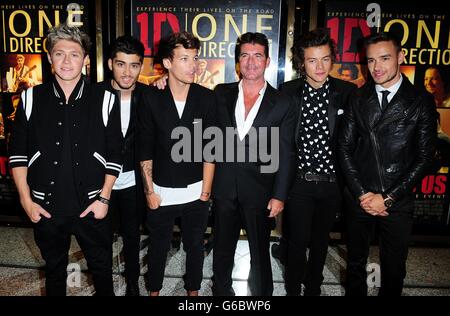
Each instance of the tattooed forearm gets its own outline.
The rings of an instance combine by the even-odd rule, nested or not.
[[[147,161],[142,161],[140,162],[141,172],[143,182],[144,192],[147,195],[153,193],[152,167],[153,163],[152,159]]]

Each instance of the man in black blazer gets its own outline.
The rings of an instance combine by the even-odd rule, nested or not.
[[[235,251],[241,228],[245,228],[249,244],[251,259],[251,269],[249,279],[249,284],[252,295],[272,295],[273,287],[269,248],[270,231],[273,226],[274,217],[282,211],[287,197],[292,164],[293,150],[293,134],[295,122],[294,108],[289,99],[270,86],[264,79],[264,73],[270,62],[267,36],[260,33],[245,33],[236,42],[235,57],[240,69],[242,80],[237,83],[218,85],[215,90],[217,101],[217,109],[218,124],[225,134],[233,129],[238,139],[227,134],[226,158],[224,162],[217,162],[213,188],[215,210],[213,265],[214,278],[213,295],[235,295],[232,286],[232,273]],[[271,149],[271,161],[265,158],[261,151],[266,146]],[[246,159],[239,159],[238,150],[244,150]]]
[[[289,197],[283,219],[283,237],[287,242],[287,254],[285,280],[287,295],[300,295],[302,283],[305,287],[304,295],[320,295],[323,278],[323,269],[327,253],[330,232],[342,200],[338,163],[336,157],[337,135],[349,94],[357,87],[352,84],[329,76],[335,57],[335,45],[325,30],[319,29],[307,33],[293,46],[294,66],[302,77],[284,84],[279,89],[292,96],[298,109],[295,133],[296,154],[295,179]],[[307,261],[306,252],[309,247],[309,257]]]
[[[175,218],[181,217],[183,243],[186,254],[186,267],[185,288],[189,296],[197,296],[202,280],[204,234],[207,224],[212,181],[214,173],[214,164],[203,161],[202,148],[203,130],[215,124],[215,100],[213,91],[193,83],[198,61],[199,39],[186,32],[173,34],[159,43],[159,54],[164,66],[168,71],[168,84],[162,91],[153,86],[145,91],[142,106],[138,108],[138,126],[140,154],[140,162],[146,199],[149,210],[147,216],[147,225],[149,232],[149,287],[151,296],[158,296],[162,286],[167,255],[172,237]]]

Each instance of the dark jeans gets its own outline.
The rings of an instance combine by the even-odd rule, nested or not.
[[[220,296],[230,296],[235,295],[232,285],[232,273],[234,262],[235,251],[241,228],[245,228],[247,234],[250,251],[251,263],[251,268],[248,282],[253,296],[271,296],[273,291],[273,283],[269,249],[270,241],[270,232],[273,225],[273,219],[268,217],[269,213],[264,207],[244,207],[240,205],[237,199],[225,199],[223,200],[215,200],[214,214],[215,218],[214,233],[213,268],[214,276],[213,295]]]
[[[125,276],[128,284],[137,284],[140,273],[139,257],[140,247],[140,232],[139,230],[141,215],[137,208],[137,197],[136,186],[120,190],[112,190],[111,199],[110,211],[113,217],[114,222],[118,222],[117,229],[113,223],[114,231],[118,230],[123,239],[123,245],[125,264]]]
[[[176,218],[181,216],[181,221],[182,227],[181,234],[184,248],[186,252],[186,266],[185,289],[189,291],[195,291],[200,289],[203,275],[203,265],[204,255],[203,251],[204,235],[207,226],[209,202],[204,202],[200,200],[180,205],[166,206],[161,207],[156,210],[148,210],[147,219],[147,225],[149,232],[149,237],[148,274],[150,291],[160,291],[163,283],[167,254],[170,248],[170,243],[172,239],[174,222]]]
[[[369,253],[370,239],[372,233],[376,225],[379,225],[380,241],[380,257],[381,287],[379,291],[379,296],[400,296],[402,292],[404,279],[406,275],[406,263],[408,252],[408,247],[413,221],[412,213],[414,206],[413,201],[398,201],[396,210],[388,211],[389,215],[385,217],[376,216],[372,216],[363,211],[359,206],[355,200],[351,198],[347,191],[346,199],[348,207],[345,215],[346,221],[346,234],[348,254],[346,290],[346,295],[351,296],[367,296],[367,275],[366,266]]]
[[[49,219],[42,217],[40,221],[34,226],[34,234],[36,242],[46,263],[45,269],[46,281],[46,294],[49,296],[66,296],[66,288],[68,257],[68,252],[70,248],[71,239],[71,235],[75,236],[85,256],[89,270],[92,274],[96,295],[105,296],[114,296],[112,274],[112,246],[110,222],[110,215],[108,214],[104,219],[100,220],[94,218],[93,213],[89,213],[85,218],[81,218],[77,215],[73,216],[53,216]]]
[[[341,206],[342,197],[337,182],[307,182],[301,179],[297,179],[291,191],[286,207],[284,220],[286,223],[288,232],[287,237],[287,241],[288,247],[285,279],[286,290],[288,295],[301,295],[301,283],[305,285],[305,295],[320,295],[321,291],[320,288],[323,281],[323,270],[327,254],[329,239],[329,234],[332,227],[338,210]],[[307,261],[306,251],[309,247],[309,257]]]

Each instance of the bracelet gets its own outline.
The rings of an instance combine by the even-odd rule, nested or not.
[[[204,195],[208,197],[210,196],[210,192],[202,192],[201,195]]]
[[[103,197],[99,195],[98,194],[97,200],[101,202],[102,203],[107,204],[105,205],[110,205],[110,200]]]
[[[154,192],[155,191],[148,191],[150,192],[147,192],[144,194],[150,197]]]

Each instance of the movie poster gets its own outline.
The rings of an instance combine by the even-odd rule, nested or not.
[[[450,17],[444,14],[445,8],[443,4],[438,2],[418,8],[414,6],[406,7],[394,2],[382,1],[375,3],[368,1],[334,1],[326,1],[326,18],[325,25],[330,31],[331,37],[336,41],[338,54],[332,75],[338,78],[352,82],[360,86],[364,84],[369,76],[362,51],[362,38],[375,32],[386,31],[394,32],[400,38],[405,55],[405,63],[401,66],[401,70],[412,83],[420,89],[426,90],[433,95],[437,109],[440,114],[439,141],[439,161],[435,169],[435,173],[427,176],[415,189],[416,199],[414,216],[416,225],[425,224],[433,224],[449,226],[450,211],[449,206],[449,192],[448,177],[450,138]]]
[[[220,83],[238,81],[238,70],[235,66],[234,51],[237,37],[246,32],[263,32],[269,39],[271,63],[266,72],[266,78],[273,86],[277,86],[278,59],[280,24],[281,0],[263,0],[259,1],[237,0],[224,1],[220,0],[212,0],[208,1],[198,0],[185,1],[181,0],[173,0],[158,2],[147,0],[133,0],[131,7],[132,35],[138,38],[145,44],[145,55],[144,66],[139,81],[149,84],[160,77],[163,70],[159,64],[154,61],[160,39],[173,32],[182,31],[187,31],[198,37],[202,43],[199,54],[200,61],[195,82],[211,89]]]
[[[80,27],[83,31],[88,32],[88,10],[89,2],[85,0],[78,1],[60,0],[40,2],[29,0],[17,0],[13,1],[1,1],[0,8],[0,135],[0,214],[10,214],[17,215],[20,208],[16,190],[11,177],[8,163],[7,146],[12,124],[20,98],[20,93],[28,88],[44,83],[51,75],[51,67],[47,60],[47,46],[46,37],[48,29],[63,22]]]

